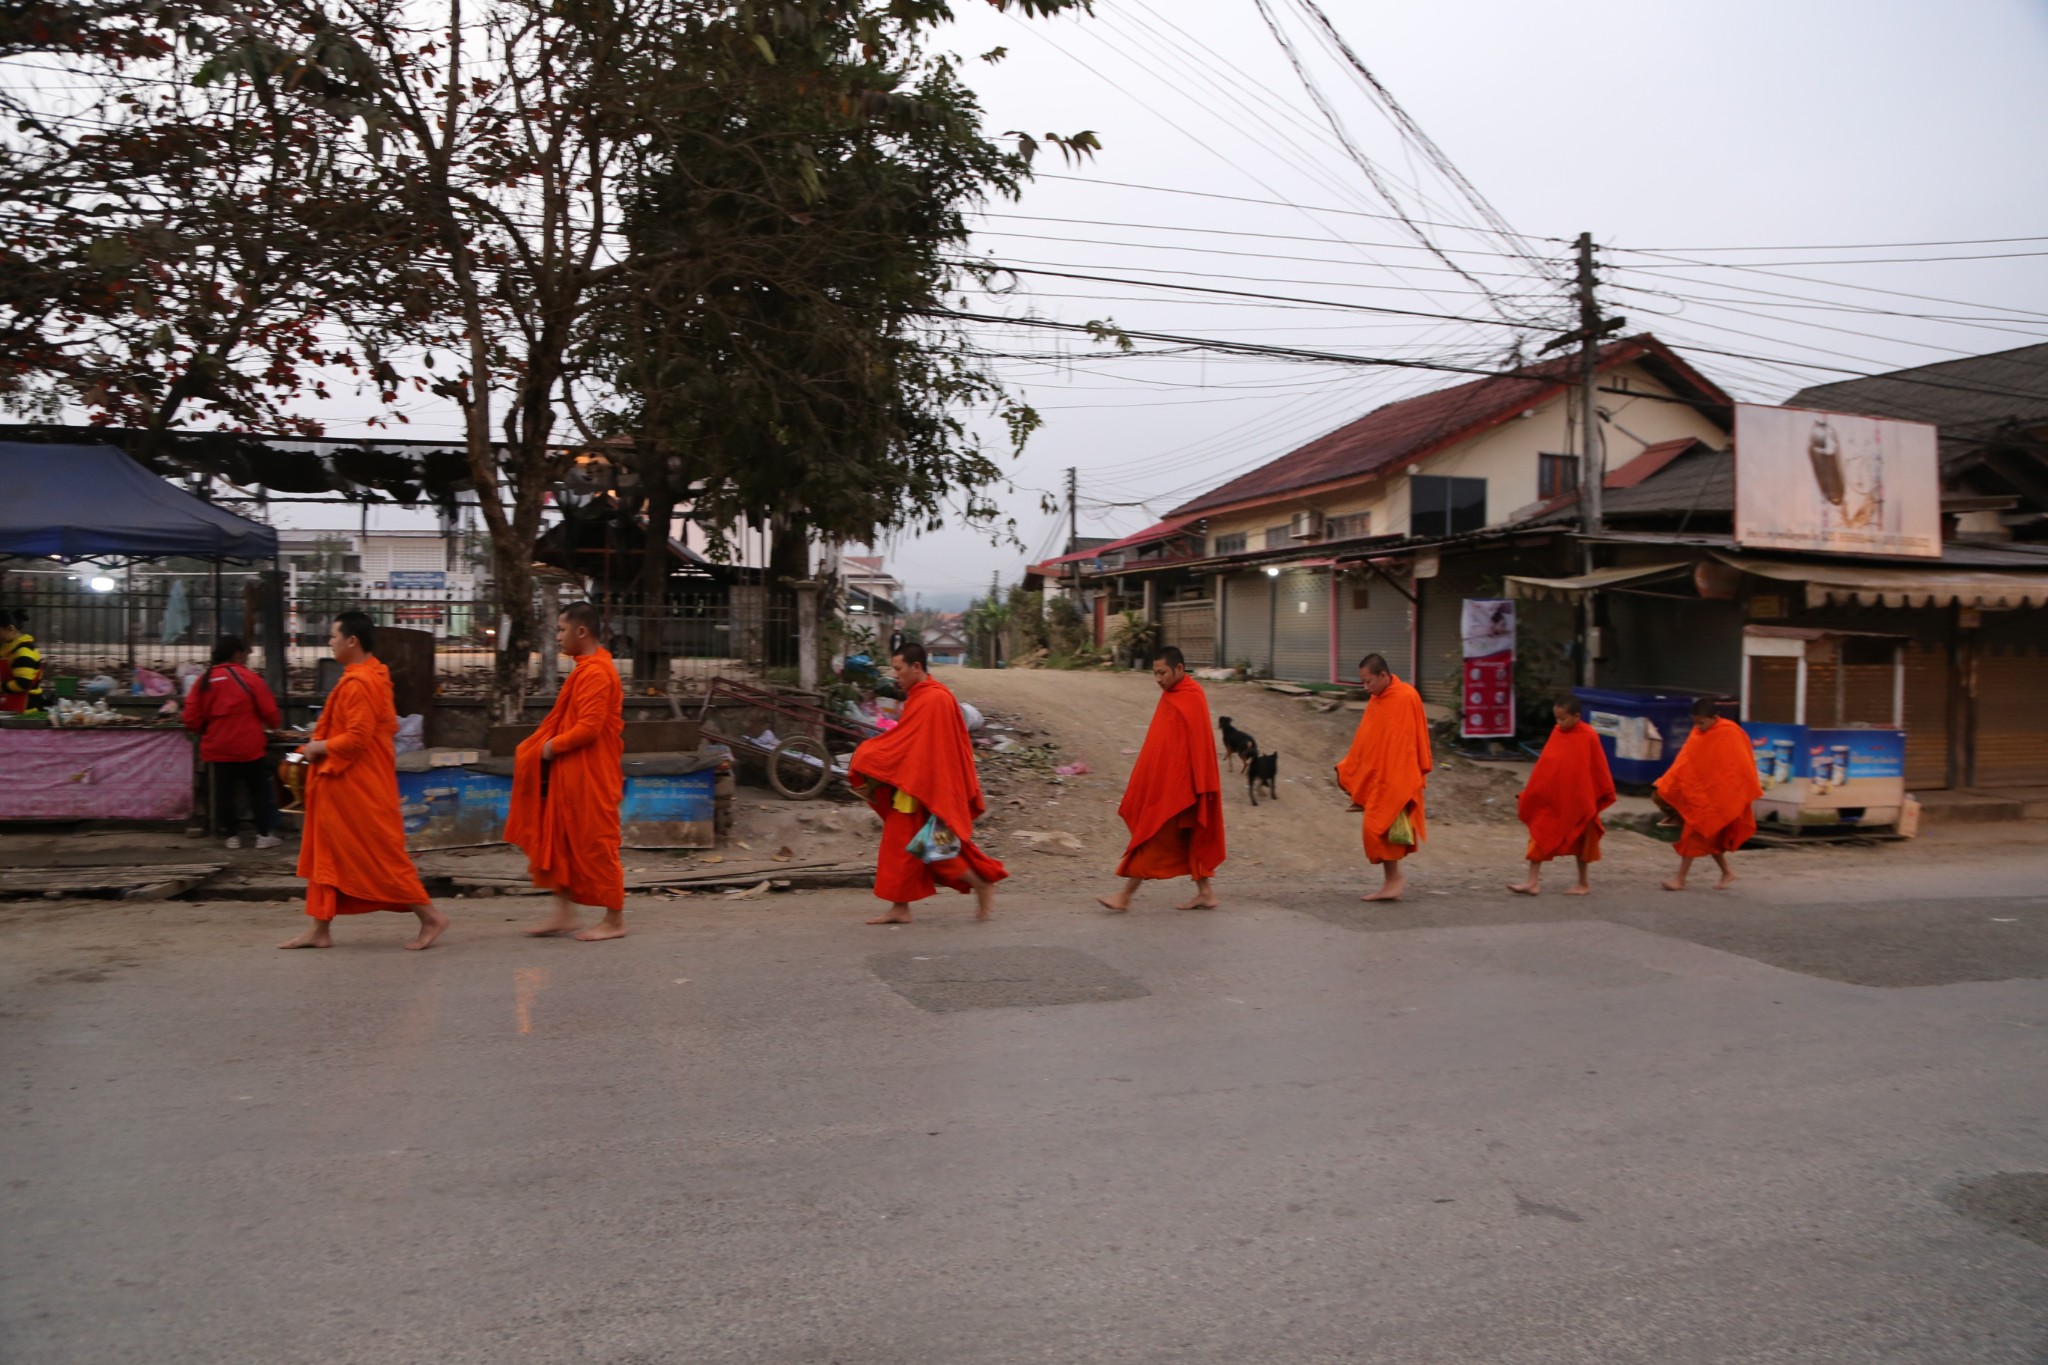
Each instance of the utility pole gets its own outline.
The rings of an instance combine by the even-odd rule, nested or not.
[[[1582,232],[1577,241],[1577,293],[1579,309],[1580,359],[1582,392],[1581,489],[1583,530],[1590,536],[1603,530],[1604,448],[1598,412],[1597,374],[1599,342],[1602,332],[1600,313],[1595,287],[1592,235]]]
[[[1603,529],[1604,445],[1598,410],[1598,363],[1600,342],[1625,327],[1625,317],[1603,318],[1597,297],[1592,234],[1582,232],[1577,239],[1577,278],[1574,292],[1579,314],[1579,327],[1550,341],[1541,350],[1547,352],[1575,344],[1579,347],[1581,396],[1580,491],[1583,532],[1595,535]]]
[[[1001,649],[1001,630],[995,623],[997,619],[996,613],[1000,602],[1000,578],[999,571],[991,571],[991,589],[988,600],[990,609],[986,619],[990,622],[988,656],[988,666],[993,669],[999,660]]]
[[[1066,494],[1069,523],[1069,541],[1066,551],[1070,553],[1078,548],[1078,473],[1076,467],[1070,467],[1066,472]]]
[[[1623,317],[1602,318],[1597,296],[1592,233],[1580,233],[1576,243],[1577,268],[1575,294],[1580,325],[1573,331],[1552,339],[1542,349],[1545,353],[1575,344],[1579,345],[1581,441],[1579,478],[1582,544],[1582,571],[1589,573],[1597,566],[1592,538],[1604,528],[1604,442],[1598,408],[1598,361],[1601,341],[1626,326]],[[1597,593],[1582,594],[1577,612],[1579,638],[1587,644],[1580,661],[1581,683],[1591,686],[1596,679],[1598,616]]]

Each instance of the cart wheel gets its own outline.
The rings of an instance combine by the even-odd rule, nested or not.
[[[793,800],[810,800],[822,794],[832,778],[831,756],[823,742],[806,735],[797,735],[778,741],[767,757],[767,773],[771,787],[783,797]]]

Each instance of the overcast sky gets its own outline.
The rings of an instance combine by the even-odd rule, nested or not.
[[[1078,168],[1042,152],[1040,177],[1020,203],[991,205],[980,249],[1020,270],[973,310],[1371,356],[1484,366],[1502,364],[1518,336],[1533,350],[1565,318],[1569,239],[1589,229],[1600,244],[1606,306],[1673,343],[1738,397],[1775,400],[1806,384],[2048,340],[2048,178],[2039,174],[2048,119],[2048,7],[2038,0],[1976,0],[1964,7],[1881,0],[1726,0],[1717,6],[1510,0],[1323,0],[1354,52],[1522,240],[1502,238],[1371,102],[1343,63],[1308,34],[1294,0],[1269,0],[1352,139],[1430,242],[1419,240],[1341,147],[1250,0],[1098,0],[1094,18],[1024,21],[960,0],[950,48],[969,56],[1003,45],[1006,60],[966,65],[996,131],[1096,131],[1105,149]],[[1070,465],[1080,471],[1083,535],[1130,533],[1201,490],[1384,402],[1458,375],[1182,353],[1110,357],[1084,337],[993,326],[980,330],[1004,372],[1044,415],[1006,494],[1023,549],[957,528],[885,546],[893,567],[927,606],[955,606],[1064,540],[1064,518],[1039,511]],[[1155,287],[1168,283],[1296,299],[1287,304]],[[1046,269],[1118,279],[1115,284],[1022,273]]]

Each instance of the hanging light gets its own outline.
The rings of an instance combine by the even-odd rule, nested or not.
[[[102,573],[95,575],[88,580],[88,587],[93,591],[99,593],[108,593],[114,591],[118,585],[116,579],[106,574]]]

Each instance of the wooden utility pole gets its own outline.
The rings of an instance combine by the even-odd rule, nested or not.
[[[1603,528],[1604,448],[1598,412],[1597,381],[1599,344],[1603,331],[1595,286],[1592,234],[1583,232],[1577,239],[1577,296],[1578,300],[1582,396],[1581,479],[1582,522],[1586,534],[1598,534]]]
[[[1580,233],[1576,243],[1577,269],[1575,293],[1580,325],[1573,331],[1553,339],[1541,349],[1546,352],[1577,344],[1579,348],[1581,397],[1579,402],[1581,425],[1579,484],[1581,519],[1582,571],[1589,573],[1597,566],[1592,538],[1604,529],[1604,442],[1598,408],[1599,349],[1602,340],[1625,327],[1625,317],[1603,318],[1598,304],[1592,234]],[[1580,661],[1580,677],[1585,686],[1596,682],[1598,650],[1591,645],[1599,628],[1596,593],[1581,594],[1577,611],[1579,639],[1587,644]]]
[[[1584,232],[1577,239],[1577,275],[1575,291],[1580,325],[1573,331],[1552,339],[1541,349],[1544,353],[1575,344],[1579,345],[1581,390],[1580,493],[1583,532],[1594,535],[1603,529],[1604,445],[1598,409],[1598,374],[1599,350],[1602,340],[1624,328],[1627,319],[1620,317],[1603,318],[1597,298],[1592,235]]]

